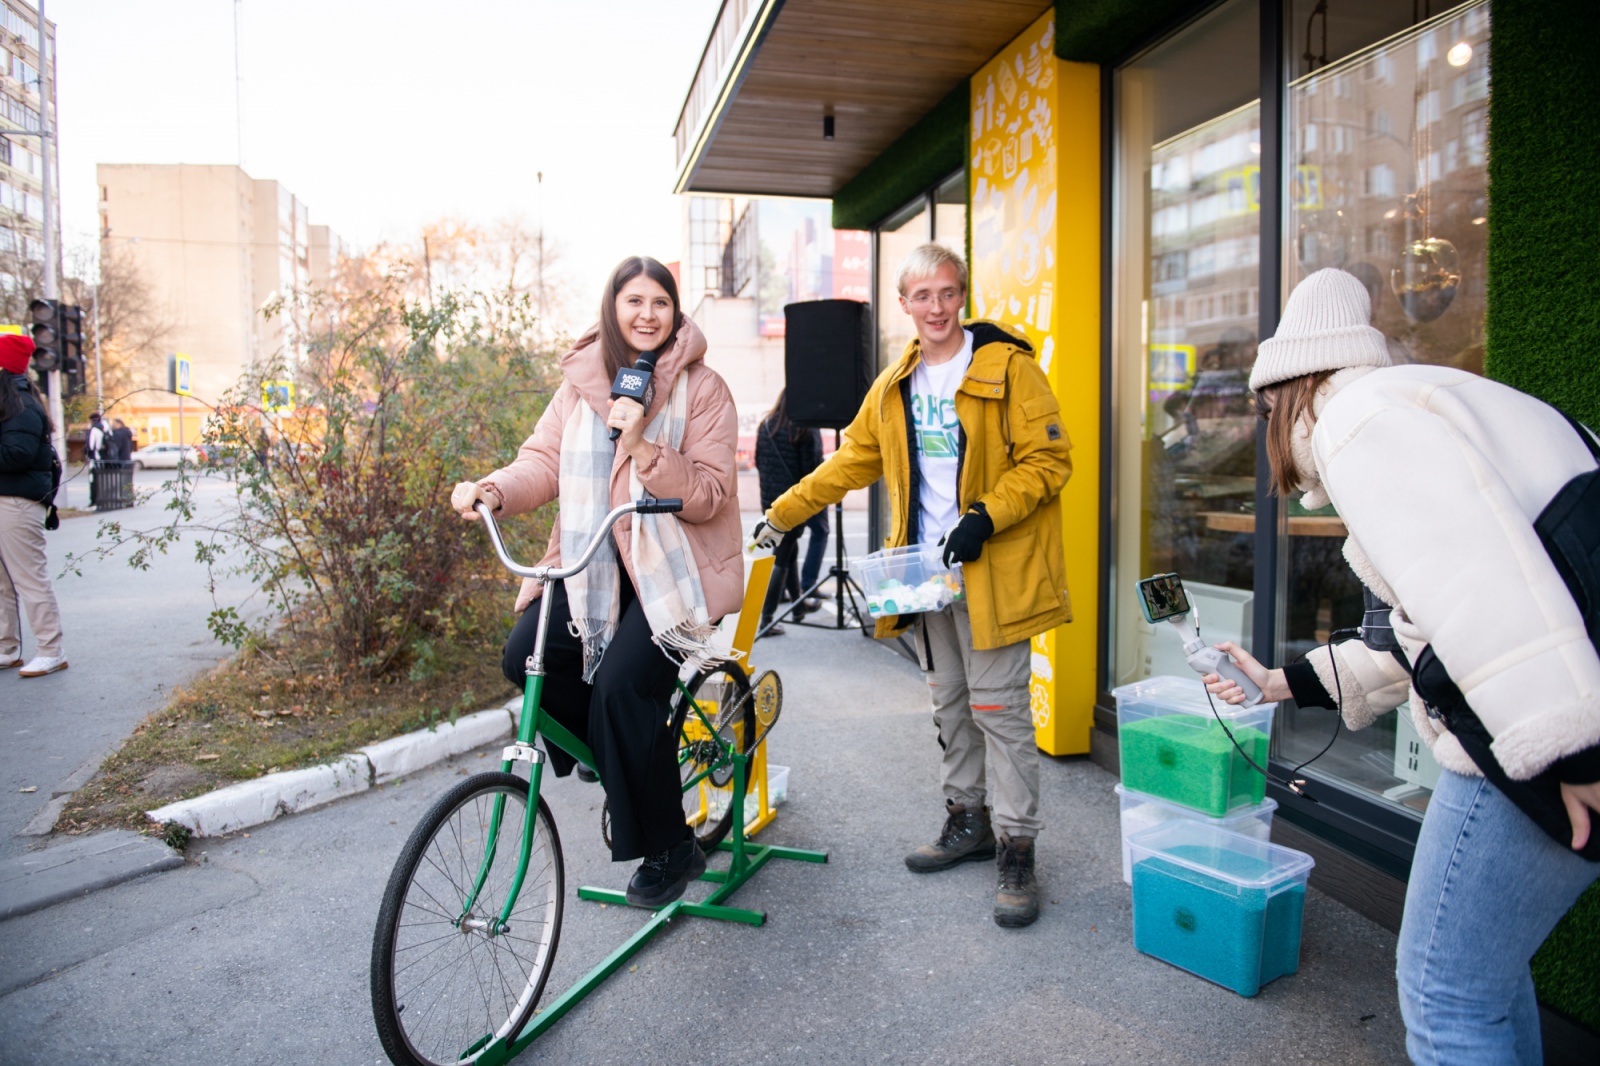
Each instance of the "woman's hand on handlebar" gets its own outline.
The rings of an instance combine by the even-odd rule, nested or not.
[[[493,510],[499,502],[480,485],[474,482],[462,482],[455,485],[451,493],[450,501],[451,507],[460,513],[463,518],[472,521],[479,521],[479,516],[474,509],[476,503],[480,500],[487,503]]]
[[[1560,786],[1561,796],[1573,828],[1572,849],[1579,850],[1585,846],[1600,819],[1600,783],[1572,784],[1562,782]]]
[[[1214,646],[1228,654],[1243,671],[1262,691],[1264,700],[1274,702],[1289,698],[1290,694],[1283,670],[1279,669],[1268,669],[1242,648],[1233,642],[1225,641]],[[1240,686],[1235,682],[1215,674],[1205,674],[1202,678],[1209,692],[1231,704],[1241,703],[1246,697]]]

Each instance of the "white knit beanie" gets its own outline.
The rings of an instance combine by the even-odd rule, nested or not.
[[[1353,275],[1335,268],[1325,268],[1308,276],[1292,291],[1274,336],[1261,342],[1250,380],[1251,391],[1306,374],[1358,366],[1386,367],[1392,364],[1383,334],[1370,325],[1370,302],[1366,286]]]

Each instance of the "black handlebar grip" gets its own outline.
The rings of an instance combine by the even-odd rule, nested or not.
[[[682,510],[683,502],[681,498],[669,498],[657,499],[648,498],[637,501],[636,512],[641,514],[658,513],[674,513]]]

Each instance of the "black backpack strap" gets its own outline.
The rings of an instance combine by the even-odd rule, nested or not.
[[[1558,409],[1562,416],[1573,428],[1583,441],[1593,457],[1600,463],[1600,442],[1597,441],[1594,433],[1581,423],[1565,412]]]

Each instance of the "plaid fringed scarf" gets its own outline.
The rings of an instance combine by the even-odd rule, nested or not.
[[[699,668],[725,657],[709,644],[717,629],[709,619],[697,562],[676,514],[634,514],[629,549],[639,597],[655,642],[672,660]],[[563,564],[578,559],[610,509],[610,476],[616,449],[603,419],[586,402],[577,403],[564,426],[560,455],[559,485],[561,530],[560,547]],[[574,635],[582,641],[584,652],[583,680],[591,683],[605,651],[614,638],[619,620],[620,580],[625,580],[616,551],[600,550],[586,569],[566,581]],[[681,448],[687,417],[687,374],[677,375],[669,402],[645,428],[644,439]],[[629,479],[630,497],[636,500],[647,495],[630,463]]]

